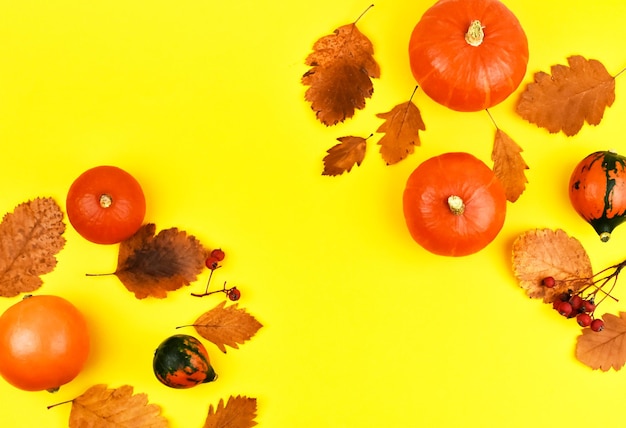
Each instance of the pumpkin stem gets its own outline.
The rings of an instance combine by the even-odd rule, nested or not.
[[[447,200],[450,211],[455,215],[460,215],[464,213],[465,207],[463,200],[458,196],[454,195],[452,195]]]
[[[484,35],[484,30],[483,32],[484,27],[479,20],[475,20],[471,22],[471,23],[466,34],[465,35],[465,39],[468,44],[472,46],[478,46],[483,43]]]
[[[599,235],[602,242],[608,242],[610,238],[611,235],[610,232],[603,232]]]
[[[105,194],[100,195],[99,202],[101,207],[104,208],[108,208],[112,205],[113,201],[111,195],[105,193]]]

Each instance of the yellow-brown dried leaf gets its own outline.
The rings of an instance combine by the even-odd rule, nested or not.
[[[148,404],[147,394],[142,393],[133,395],[133,386],[125,385],[115,389],[109,389],[104,385],[95,385],[73,400],[69,423],[69,428],[165,428],[169,426],[168,422],[161,414],[161,408],[155,404]]]
[[[420,146],[419,131],[425,131],[425,126],[418,108],[412,101],[396,105],[391,111],[377,114],[377,117],[386,120],[377,130],[377,132],[386,134],[377,142],[380,146],[380,152],[383,159],[387,165],[392,165],[404,159],[409,155],[413,153],[415,146]]]
[[[354,115],[356,109],[361,109],[365,107],[366,99],[371,97],[373,93],[373,84],[371,78],[377,78],[381,75],[379,66],[373,57],[373,46],[369,39],[353,23],[339,27],[331,34],[323,37],[316,41],[311,52],[306,59],[306,64],[312,68],[304,74],[301,80],[302,84],[309,87],[305,93],[305,99],[311,103],[311,107],[320,121],[327,126],[335,125]]]
[[[615,370],[620,370],[626,362],[626,312],[620,312],[618,316],[610,314],[604,314],[602,318],[604,322],[604,330],[597,332],[593,331],[589,328],[584,328],[577,340],[575,355],[577,359],[593,369],[599,369],[603,371],[607,371],[612,368]]]
[[[66,227],[63,221],[63,213],[53,198],[45,197],[19,204],[12,213],[5,214],[0,225],[0,296],[12,297],[25,292],[31,292],[39,288],[42,284],[41,275],[51,272],[57,266],[57,260],[55,256],[64,246],[66,241],[63,235]]]
[[[364,158],[366,151],[366,139],[361,137],[351,136],[347,136],[336,139],[341,142],[330,148],[323,160],[324,164],[324,169],[322,175],[333,176],[341,175],[345,172],[350,172],[354,165],[360,166]]]
[[[577,239],[568,236],[563,230],[535,229],[526,232],[517,237],[513,244],[512,256],[513,272],[521,287],[524,288],[529,297],[541,299],[547,303],[551,303],[561,294],[570,290],[575,292],[585,285],[589,284],[593,275],[591,263],[588,254]],[[555,278],[557,284],[552,288],[548,288],[542,285],[542,279],[549,276]]]
[[[536,73],[534,77],[534,82],[530,83],[522,94],[516,107],[517,113],[526,120],[546,129],[551,133],[562,131],[569,136],[577,134],[586,122],[594,126],[601,122],[605,109],[613,104],[615,97],[615,80],[600,61],[592,59],[588,60],[578,54],[567,58],[568,66],[559,64],[551,66],[551,75],[541,71]]]
[[[528,166],[521,155],[522,148],[502,130],[498,129],[496,133],[491,157],[494,163],[493,169],[494,173],[503,185],[508,202],[515,202],[525,190],[525,186],[528,181],[525,175]]]
[[[216,408],[210,405],[207,417],[203,428],[250,428],[256,426],[257,422],[255,421],[257,409],[257,399],[239,395],[235,397],[230,396],[225,406],[221,398]]]
[[[150,296],[158,298],[166,298],[167,292],[176,290],[196,280],[198,275],[203,271],[207,252],[201,244],[195,237],[175,228],[161,230],[155,237],[156,226],[151,223],[142,226],[132,237],[120,243],[118,258],[118,265],[115,274],[129,291],[133,292],[138,300]]]
[[[226,353],[226,346],[238,349],[238,344],[242,344],[247,340],[251,339],[263,325],[258,321],[243,308],[238,308],[238,303],[225,307],[225,301],[222,301],[220,304],[200,316],[193,325],[198,333],[202,337],[215,344],[222,352]]]

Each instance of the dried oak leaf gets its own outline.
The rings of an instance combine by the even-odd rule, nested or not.
[[[301,83],[309,87],[305,93],[305,99],[311,103],[311,107],[315,112],[318,119],[327,126],[335,125],[354,115],[355,109],[364,109],[366,98],[370,98],[373,93],[373,84],[370,78],[378,78],[380,74],[380,67],[373,57],[374,50],[371,41],[353,23],[337,28],[333,34],[322,37],[314,43],[313,50],[306,59],[306,65],[313,67],[302,76]]]
[[[529,84],[521,96],[516,107],[517,113],[526,120],[546,129],[551,133],[562,131],[569,137],[578,133],[586,121],[591,125],[598,125],[602,119],[605,109],[613,104],[615,97],[615,78],[610,75],[602,63],[593,59],[588,60],[578,54],[567,58],[569,66],[558,64],[551,67],[552,76],[542,71],[535,73],[534,82]]]
[[[206,258],[206,250],[195,237],[175,228],[161,230],[155,237],[156,226],[150,223],[143,226],[131,237],[121,243],[119,249],[117,270],[115,274],[129,291],[133,292],[138,299],[150,296],[158,298],[165,298],[168,291],[174,291],[194,281],[204,268],[204,262]]]
[[[502,184],[508,201],[515,202],[525,190],[525,186],[528,181],[525,175],[525,171],[528,167],[521,155],[522,148],[502,130],[498,129],[496,132],[491,158],[494,162],[493,171]]]
[[[587,253],[577,239],[568,236],[563,230],[535,229],[526,232],[517,237],[513,244],[512,257],[513,272],[520,285],[531,298],[541,298],[546,303],[551,303],[561,294],[569,290],[576,291],[585,285],[590,283],[590,279],[593,275],[591,263]],[[542,285],[542,279],[549,276],[555,277],[556,285],[552,288],[548,288]]]
[[[148,404],[147,394],[142,393],[133,395],[133,386],[125,385],[115,389],[109,389],[104,385],[94,385],[81,395],[72,401],[69,423],[69,428],[110,428],[114,427],[125,428],[165,428],[169,426],[168,421],[160,415],[161,409],[157,404]]]
[[[18,205],[12,213],[5,214],[0,225],[0,295],[6,297],[12,297],[24,292],[30,292],[39,288],[42,284],[41,275],[51,272],[58,265],[55,256],[64,246],[66,241],[63,235],[66,226],[63,221],[63,214],[60,208],[51,197],[35,199]]]
[[[420,111],[412,101],[409,101],[395,106],[391,111],[377,114],[377,117],[386,120],[377,130],[377,132],[386,134],[379,141],[381,155],[387,165],[395,164],[414,152],[414,147],[420,145],[419,130],[425,131],[425,125],[422,119]]]
[[[213,405],[210,405],[207,417],[203,428],[248,428],[258,425],[255,420],[257,409],[257,399],[239,395],[235,397],[230,396],[225,406],[224,400],[220,399],[218,406],[214,409]]]
[[[340,143],[330,148],[327,152],[328,153],[324,158],[324,169],[322,175],[333,176],[341,175],[345,172],[350,172],[354,165],[360,166],[364,158],[366,150],[366,143],[367,139],[361,137],[351,136],[337,138]]]
[[[263,325],[258,321],[244,309],[239,309],[236,303],[225,308],[225,300],[215,307],[201,315],[193,324],[199,335],[216,345],[222,352],[226,353],[226,345],[238,350],[238,344],[242,344],[253,337]]]
[[[595,332],[588,328],[584,328],[577,340],[575,355],[577,359],[593,369],[599,369],[603,371],[608,371],[611,367],[616,370],[620,370],[626,362],[626,312],[620,312],[618,317],[608,313],[603,315],[604,327],[603,331]]]

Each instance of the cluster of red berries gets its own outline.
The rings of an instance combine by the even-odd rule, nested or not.
[[[198,297],[202,297],[216,293],[223,292],[232,301],[236,301],[240,299],[241,293],[237,287],[226,288],[226,283],[225,281],[222,289],[209,292],[208,290],[211,280],[214,271],[220,267],[221,267],[220,262],[224,260],[225,256],[225,252],[221,249],[213,249],[205,260],[206,267],[211,271],[207,284],[205,292],[202,294],[198,294],[192,293],[193,296]]]
[[[588,327],[597,332],[603,330],[604,326],[604,321],[593,316],[596,306],[594,299],[594,293],[584,299],[580,294],[569,292],[565,292],[558,296],[553,302],[553,308],[561,315],[567,318],[576,318],[577,323],[582,327]],[[548,288],[553,288],[557,281],[552,277],[547,277],[542,280],[542,285]]]

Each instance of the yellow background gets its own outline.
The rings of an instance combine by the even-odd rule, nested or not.
[[[526,298],[510,273],[511,242],[522,232],[537,227],[561,228],[580,239],[598,270],[625,258],[626,230],[618,230],[605,245],[568,205],[567,184],[574,165],[590,152],[614,148],[625,153],[626,84],[618,77],[616,101],[598,127],[585,126],[577,136],[550,135],[512,113],[519,93],[535,73],[576,54],[601,60],[613,76],[626,66],[624,51],[626,4],[620,0],[506,1],[526,29],[530,50],[528,73],[517,94],[490,110],[500,127],[523,147],[529,185],[517,203],[508,205],[507,221],[497,240],[480,253],[457,260],[428,254],[409,238],[400,208],[405,179],[422,160],[449,151],[467,151],[488,162],[495,128],[485,113],[456,113],[433,103],[419,89],[414,99],[428,127],[414,155],[392,167],[384,166],[375,143],[381,135],[370,138],[365,162],[346,176],[321,177],[323,155],[342,135],[370,135],[382,123],[375,115],[409,99],[414,87],[406,53],[409,34],[431,1],[377,1],[358,26],[372,40],[382,74],[365,109],[345,123],[328,129],[318,122],[304,99],[300,76],[308,69],[303,63],[315,40],[356,19],[369,4],[361,1],[152,1],[0,1],[0,213],[12,211],[17,204],[39,196],[53,196],[64,209],[66,191],[75,177],[92,166],[110,163],[128,170],[141,182],[148,201],[147,219],[161,229],[176,226],[196,236],[209,247],[222,247],[228,255],[214,277],[214,288],[226,281],[242,290],[240,305],[265,325],[252,340],[222,355],[214,345],[206,343],[220,380],[188,390],[167,389],[152,377],[152,351],[164,339],[221,301],[221,295],[196,300],[188,293],[203,290],[208,274],[163,300],[136,300],[115,277],[89,278],[83,274],[113,271],[118,247],[90,244],[68,225],[66,245],[38,293],[63,295],[87,315],[94,347],[83,373],[55,394],[19,391],[0,381],[0,423],[7,427],[66,427],[70,405],[47,410],[45,406],[78,396],[93,384],[131,385],[157,403],[174,428],[202,427],[209,405],[237,394],[258,398],[258,423],[264,427],[490,427],[619,426],[626,418],[626,372],[595,372],[574,359],[575,340],[580,331],[573,320],[561,319],[549,306]],[[626,310],[624,303],[606,302],[598,313]],[[0,299],[0,310],[20,300]],[[615,291],[616,297],[626,297],[624,282]]]

